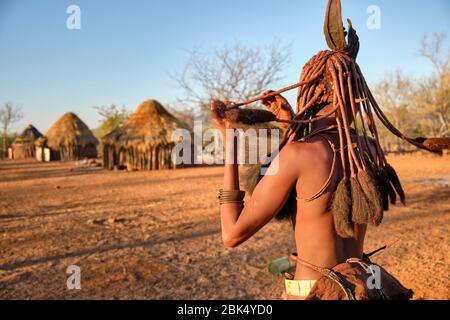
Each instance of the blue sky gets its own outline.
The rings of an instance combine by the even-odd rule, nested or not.
[[[66,111],[74,111],[92,128],[97,127],[99,118],[92,106],[115,103],[133,109],[144,99],[154,98],[164,103],[174,102],[182,93],[175,86],[169,75],[180,71],[187,57],[186,51],[195,47],[207,49],[219,48],[237,41],[253,46],[263,46],[277,39],[292,44],[292,59],[281,86],[297,82],[302,65],[319,50],[327,49],[322,30],[326,0],[303,1],[233,0],[127,0],[106,1],[102,0],[0,0],[0,104],[10,101],[22,106],[26,117],[12,129],[19,131],[28,123],[32,123],[43,132]],[[343,18],[350,17],[360,37],[361,47],[358,60],[368,81],[372,83],[400,67],[406,73],[419,76],[429,73],[433,68],[426,60],[416,55],[422,35],[450,31],[450,0],[342,0]],[[73,3],[81,8],[81,30],[67,30],[66,25],[66,8]],[[381,30],[370,30],[365,26],[369,15],[365,12],[370,4],[381,8]],[[450,32],[446,42],[447,51],[450,38]]]

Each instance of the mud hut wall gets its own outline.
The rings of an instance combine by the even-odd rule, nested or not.
[[[149,170],[153,169],[151,167],[151,149],[149,146],[146,151],[146,168],[144,169]]]
[[[126,159],[126,166],[128,170],[133,170],[133,151],[132,147],[129,147],[125,149]]]
[[[110,147],[109,149],[108,145],[104,144],[103,147],[103,156],[102,154],[103,162],[103,167],[106,169],[110,169]]]
[[[116,157],[115,146],[110,144],[104,144],[103,147],[103,167],[110,170],[114,169],[114,166],[118,164],[117,161]]]
[[[26,143],[24,144],[15,144],[13,145],[13,149],[14,159],[21,159],[34,158],[35,156],[35,148],[34,144],[30,144]]]
[[[158,154],[157,145],[153,145],[151,146],[152,154],[152,163],[151,161],[152,165],[150,166],[152,166],[152,170],[157,170],[157,156]]]
[[[121,166],[126,166],[126,149],[123,147],[122,146],[119,150],[118,155],[118,165]]]
[[[167,169],[171,169],[173,168],[171,158],[172,145],[171,144],[164,146],[164,167]]]
[[[95,144],[89,144],[85,146],[79,146],[75,144],[70,144],[68,145],[60,145],[59,150],[52,150],[52,160],[71,161],[80,160],[86,158],[97,158],[97,150]]]
[[[97,149],[96,145],[90,143],[84,146],[78,148],[82,152],[78,155],[82,158],[97,158]]]
[[[148,145],[144,148],[136,146],[123,147],[117,150],[115,144],[111,144],[105,143],[104,146],[103,156],[104,160],[104,167],[111,170],[117,165],[124,166],[129,170],[143,170],[145,171],[165,169],[172,169],[176,167],[172,159],[171,155],[174,143],[167,144],[157,143]]]

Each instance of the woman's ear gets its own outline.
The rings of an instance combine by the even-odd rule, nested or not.
[[[324,30],[325,37],[329,48],[333,50],[341,50],[345,48],[347,44],[346,44],[343,24],[342,21],[341,4],[340,0],[329,0],[328,3],[325,17]]]

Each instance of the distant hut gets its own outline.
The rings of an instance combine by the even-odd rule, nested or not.
[[[140,104],[125,125],[121,128],[116,128],[102,138],[103,146],[103,159],[104,167],[108,169],[121,168],[125,168],[128,170],[147,170],[172,169],[176,167],[171,155],[173,147],[179,142],[172,139],[172,133],[177,129],[184,129],[191,132],[191,128],[186,124],[178,119],[170,113],[156,100],[147,100]]]
[[[85,158],[96,158],[98,141],[87,126],[78,116],[70,112],[65,114],[51,126],[46,135],[36,141],[36,146],[39,148],[48,148],[50,151],[50,160],[61,160],[63,161],[78,160]]]
[[[35,144],[36,140],[43,136],[34,126],[30,124],[24,130],[15,140],[12,146],[14,159],[20,159],[35,158]]]

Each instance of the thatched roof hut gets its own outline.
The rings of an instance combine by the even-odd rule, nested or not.
[[[98,145],[98,141],[87,126],[78,116],[70,112],[65,114],[52,125],[43,139],[39,139],[35,144],[39,147],[48,147],[51,151],[51,160],[61,160],[65,161],[72,160],[77,160],[85,158],[93,158],[97,157],[97,153],[96,146]]]
[[[103,146],[103,160],[105,168],[112,169],[115,167],[125,167],[129,170],[151,170],[175,168],[175,164],[171,156],[173,147],[180,141],[172,141],[172,133],[177,129],[185,129],[191,132],[191,128],[186,124],[178,119],[170,113],[156,100],[146,100],[138,106],[125,125],[121,128],[116,128],[102,138]]]
[[[43,136],[34,126],[30,124],[24,130],[15,140],[12,145],[13,151],[14,159],[19,159],[34,158],[35,154],[35,141]]]

